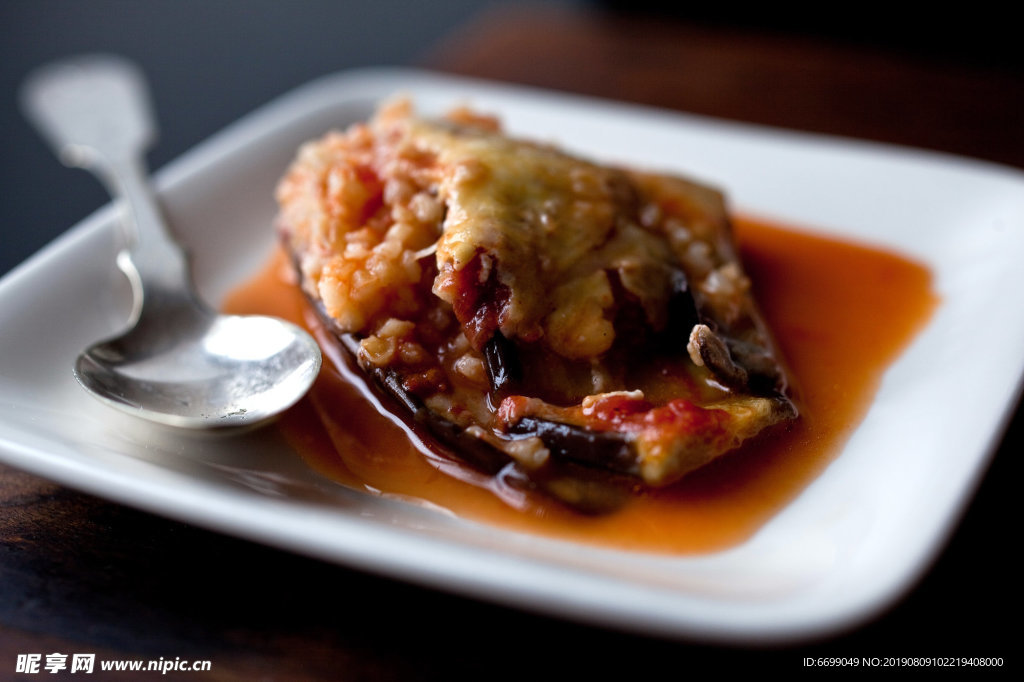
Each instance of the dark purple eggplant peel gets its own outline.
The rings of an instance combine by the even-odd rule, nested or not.
[[[769,427],[795,419],[798,411],[786,394],[786,378],[735,251],[723,199],[717,191],[678,177],[627,171],[590,163],[552,148],[502,136],[495,121],[460,109],[439,122],[417,118],[406,101],[384,106],[371,121],[304,146],[278,188],[280,234],[295,263],[303,289],[352,361],[388,408],[433,443],[480,470],[545,493],[580,511],[598,513],[613,508],[638,487],[668,485]]]

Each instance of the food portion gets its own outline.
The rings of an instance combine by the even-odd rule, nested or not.
[[[305,145],[279,185],[279,231],[299,273],[302,287],[359,367],[410,421],[462,458],[489,472],[516,470],[517,480],[584,508],[606,484],[665,486],[775,424],[793,420],[798,412],[787,395],[784,373],[734,248],[723,198],[719,192],[685,179],[599,165],[546,145],[504,136],[496,120],[461,108],[436,121],[418,117],[408,101],[398,100],[383,106],[371,120]]]

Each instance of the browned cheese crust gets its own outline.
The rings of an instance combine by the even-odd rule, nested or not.
[[[397,100],[384,105],[370,121],[304,145],[278,187],[280,234],[300,273],[302,286],[350,349],[365,373],[454,442],[478,441],[533,474],[564,460],[629,476],[654,486],[666,485],[776,423],[794,419],[797,411],[785,394],[785,378],[734,247],[723,197],[718,191],[682,178],[608,167],[571,156],[551,146],[508,138],[495,120],[460,108],[439,121],[417,117],[408,101]]]

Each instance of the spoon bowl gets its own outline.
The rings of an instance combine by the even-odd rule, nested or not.
[[[270,419],[302,398],[318,375],[322,360],[319,347],[308,333],[293,324],[272,317],[219,315],[196,295],[187,256],[167,230],[158,204],[146,182],[142,156],[155,131],[144,80],[134,65],[115,57],[101,55],[80,57],[43,67],[28,77],[21,93],[24,110],[66,165],[93,171],[123,205],[126,246],[117,259],[132,285],[133,308],[124,332],[87,348],[75,361],[74,375],[83,387],[106,404],[154,422],[196,430],[256,425]]]
[[[250,426],[264,422],[295,402],[306,392],[320,364],[309,359],[319,350],[300,333],[275,318],[255,316],[198,315],[195,319],[175,328],[175,337],[161,339],[155,345],[147,328],[136,326],[121,336],[95,344],[78,356],[74,366],[75,376],[81,385],[109,405],[159,423],[179,427],[207,429]]]

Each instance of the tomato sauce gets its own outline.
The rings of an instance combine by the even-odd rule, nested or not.
[[[380,412],[342,360],[341,352],[303,299],[284,254],[277,253],[265,270],[230,295],[224,307],[229,312],[274,314],[304,325],[316,335],[325,351],[324,369],[309,395],[279,420],[277,427],[309,465],[330,478],[370,494],[391,496],[446,509],[461,517],[521,531],[628,550],[693,554],[721,550],[745,541],[828,466],[865,415],[885,371],[928,320],[938,302],[927,268],[891,252],[744,218],[735,220],[736,238],[757,299],[780,348],[789,371],[791,395],[802,413],[794,425],[766,432],[666,489],[640,490],[621,508],[605,515],[585,516],[538,496],[502,487],[500,482],[414,442],[405,430]]]

